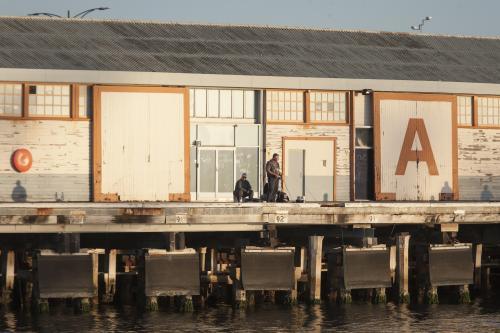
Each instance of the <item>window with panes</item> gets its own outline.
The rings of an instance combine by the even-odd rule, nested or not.
[[[253,90],[221,89],[194,88],[190,90],[190,113],[191,117],[196,118],[244,119],[255,119],[257,111],[256,104],[257,93]]]
[[[472,126],[473,124],[473,97],[471,96],[458,96],[457,99],[458,112],[457,117],[457,122],[459,126]]]
[[[28,85],[28,98],[29,116],[52,117],[70,117],[70,106],[71,102],[70,85]]]
[[[268,121],[297,122],[304,122],[304,91],[288,91],[270,90],[266,92],[266,113]]]
[[[500,126],[500,98],[496,97],[478,97],[477,113],[478,125],[481,126],[493,126],[495,127]]]
[[[6,83],[4,84],[0,84],[0,116],[22,116],[22,84],[16,84]]]
[[[346,122],[347,106],[347,92],[310,92],[310,118],[311,122],[339,122],[341,123]]]

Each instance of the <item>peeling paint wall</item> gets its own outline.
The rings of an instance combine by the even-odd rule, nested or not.
[[[28,120],[0,120],[0,202],[19,201],[90,201],[90,153],[90,140],[91,123],[87,121],[64,121],[46,120],[42,121]],[[11,167],[11,155],[18,148],[26,148],[31,152],[33,159],[32,169],[25,173],[18,173]]]
[[[268,124],[266,130],[266,161],[270,159],[273,153],[278,153],[282,157],[282,137],[310,137],[329,136],[337,138],[336,161],[336,181],[335,188],[337,201],[349,201],[350,187],[350,171],[349,126],[306,125],[299,124],[289,125],[276,125]]]
[[[500,200],[500,129],[484,129],[460,128],[458,131],[458,157],[459,195],[461,200]]]

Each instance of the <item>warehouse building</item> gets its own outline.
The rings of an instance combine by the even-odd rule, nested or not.
[[[47,201],[231,201],[234,183],[242,172],[246,172],[256,192],[262,192],[265,181],[264,163],[276,152],[281,155],[284,189],[292,199],[302,195],[308,201],[397,200],[500,200],[500,39],[399,33],[321,30],[278,27],[233,26],[145,22],[2,17],[0,23],[0,201],[34,202]]]

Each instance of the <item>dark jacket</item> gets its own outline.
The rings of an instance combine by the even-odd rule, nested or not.
[[[246,180],[239,179],[236,183],[235,188],[235,192],[237,192],[241,190],[242,189],[246,192],[248,192],[252,190],[251,184]]]

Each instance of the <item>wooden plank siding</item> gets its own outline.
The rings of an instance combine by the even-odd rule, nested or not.
[[[458,173],[460,197],[461,200],[500,200],[500,129],[488,129],[458,128]]]
[[[336,152],[335,199],[338,201],[349,201],[350,197],[350,151],[349,146],[350,130],[348,125],[340,126],[316,125],[278,125],[268,124],[266,130],[266,160],[270,159],[273,153],[277,153],[283,156],[282,145],[282,137],[321,137],[323,136],[336,138]]]
[[[90,189],[90,141],[90,122],[86,121],[16,120],[0,120],[0,201],[5,202],[22,200],[22,191],[25,191],[27,201],[87,201],[91,200]],[[11,155],[18,148],[26,148],[32,153],[33,159],[32,169],[25,173],[18,173],[11,167]]]

